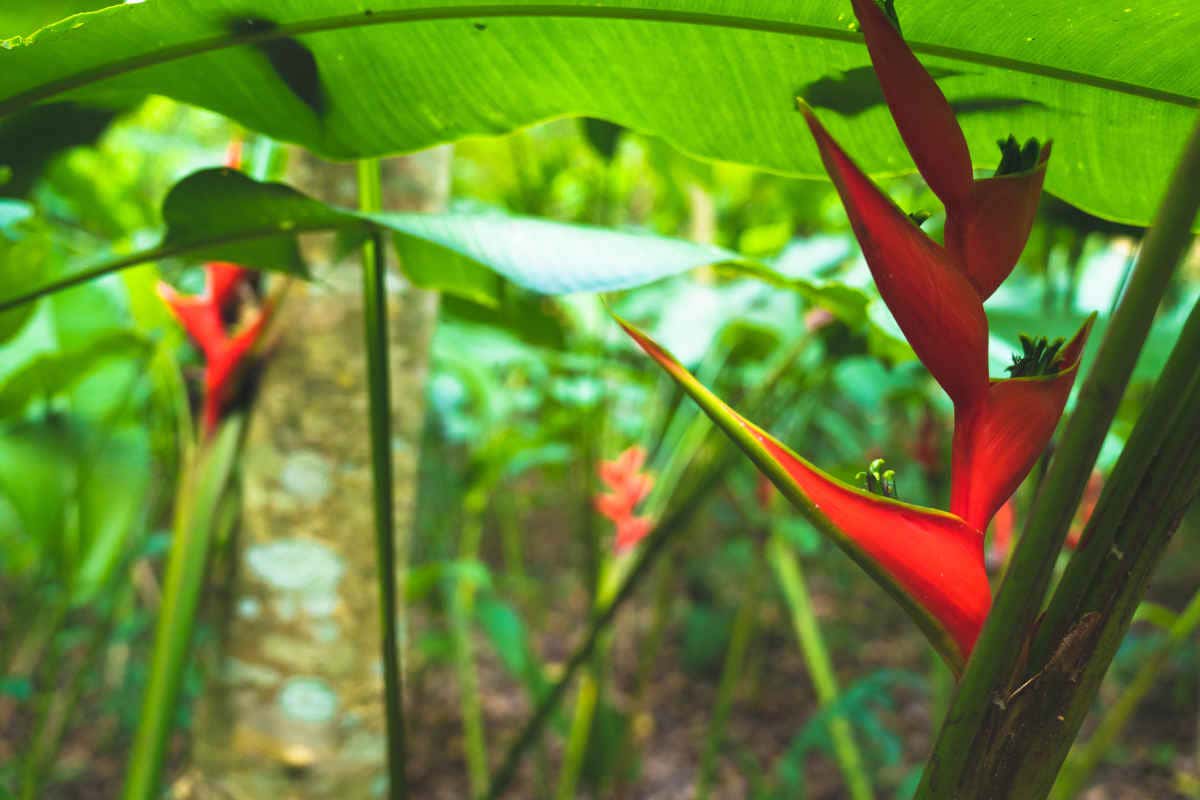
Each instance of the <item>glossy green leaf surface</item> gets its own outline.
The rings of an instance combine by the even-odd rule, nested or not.
[[[122,5],[61,21],[29,37],[9,39],[0,50],[0,116],[52,99],[92,95],[160,93],[221,112],[254,129],[340,159],[411,150],[472,135],[499,133],[564,114],[599,117],[663,137],[691,154],[752,164],[789,174],[825,179],[793,98],[803,95],[853,156],[875,175],[913,169],[886,111],[848,2],[825,0],[632,0],[484,3],[467,0],[263,0],[251,6],[234,0],[173,0]],[[1200,8],[1193,0],[975,3],[900,0],[897,7],[906,36],[958,110],[977,167],[993,170],[999,158],[994,142],[1010,134],[1056,141],[1046,182],[1047,190],[1099,216],[1146,224],[1200,99],[1200,63],[1191,44],[1200,40]]]
[[[417,284],[485,302],[499,290],[496,273],[523,287],[546,294],[606,291],[628,288],[704,265],[736,260],[738,256],[721,248],[647,234],[562,223],[489,211],[429,214],[387,213],[367,214],[326,205],[283,184],[258,182],[232,169],[210,169],[188,176],[171,190],[162,209],[167,228],[159,246],[130,256],[74,265],[63,274],[41,276],[22,274],[21,279],[0,284],[0,311],[42,295],[140,263],[178,256],[201,260],[226,260],[254,268],[307,275],[295,241],[298,233],[338,230],[359,236],[372,225],[394,233],[401,253],[414,263],[409,275]]]

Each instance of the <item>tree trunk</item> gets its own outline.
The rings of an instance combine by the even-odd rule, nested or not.
[[[348,262],[315,269],[316,282],[291,286],[281,310],[280,338],[272,352],[254,412],[243,461],[244,509],[239,536],[226,555],[230,569],[213,571],[219,595],[218,645],[198,708],[193,744],[193,768],[183,781],[195,798],[368,798],[380,795],[386,785],[376,569],[373,528],[360,265],[355,254]],[[437,295],[408,287],[392,272],[389,283],[397,548],[404,554],[414,515],[417,463],[429,342],[437,307]],[[444,148],[384,163],[384,204],[389,209],[436,210],[446,203],[450,151]],[[355,168],[298,156],[291,182],[313,195],[344,205],[355,205]],[[310,264],[330,264],[331,240],[307,248]]]

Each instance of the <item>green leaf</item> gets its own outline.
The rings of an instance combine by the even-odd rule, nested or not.
[[[33,275],[0,287],[0,312],[42,295],[135,265],[174,256],[235,262],[255,268],[307,275],[296,241],[296,234],[317,231],[346,231],[352,241],[373,226],[392,231],[402,254],[413,260],[412,276],[419,285],[457,293],[477,301],[491,297],[500,289],[493,271],[525,288],[545,294],[608,291],[632,287],[696,267],[736,259],[736,255],[720,248],[657,236],[515,216],[489,210],[430,214],[386,213],[365,214],[324,204],[280,183],[260,183],[232,169],[210,169],[191,174],[172,189],[165,201],[162,215],[168,227],[158,247],[114,260],[77,264],[52,278]]]
[[[476,561],[438,561],[419,565],[410,570],[406,580],[405,595],[408,602],[413,603],[424,601],[444,581],[456,582],[464,581],[477,588],[489,588],[491,584],[491,574],[484,563]]]
[[[436,4],[375,0],[366,7],[337,0],[260,0],[250,21],[226,0],[174,0],[120,5],[58,23],[0,49],[0,116],[62,96],[158,93],[218,111],[253,129],[341,159],[411,150],[474,135],[503,133],[542,120],[569,115],[593,116],[658,135],[692,155],[752,164],[794,175],[825,179],[792,98],[802,94],[871,174],[906,172],[913,168],[886,113],[848,2],[753,0],[733,4],[714,0],[625,0],[618,4],[573,0],[517,0],[504,4],[449,0]],[[958,109],[978,167],[996,167],[995,141],[1010,134],[1056,141],[1047,190],[1092,213],[1128,222],[1148,223],[1200,96],[1200,63],[1185,43],[1200,40],[1200,8],[1191,0],[1135,4],[1120,0],[1057,4],[1036,0],[965,4],[951,0],[902,0],[897,7],[905,34]]]
[[[150,348],[149,342],[131,331],[111,330],[101,334],[81,347],[39,353],[0,381],[0,418],[8,418],[16,415],[32,402],[50,399],[68,390],[92,372],[107,359],[135,359],[147,356]]]

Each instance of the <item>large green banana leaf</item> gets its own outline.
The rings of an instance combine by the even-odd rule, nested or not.
[[[825,178],[793,99],[802,94],[872,174],[905,172],[912,168],[885,111],[847,0],[516,0],[504,4],[445,0],[147,0],[69,18],[32,35],[6,40],[0,50],[0,117],[45,100],[118,93],[158,93],[219,111],[254,129],[340,159],[411,150],[472,135],[501,133],[548,118],[578,114],[602,117],[663,137],[688,152],[708,158],[739,161],[798,176]],[[1009,134],[1056,140],[1047,189],[1097,215],[1134,223],[1148,222],[1200,98],[1200,5],[1193,0],[1008,0],[1002,3],[947,0],[898,0],[904,32],[959,109],[977,165],[990,169],[998,161],[994,141]]]

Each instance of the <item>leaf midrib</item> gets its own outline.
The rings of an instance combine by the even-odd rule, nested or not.
[[[266,41],[358,27],[462,19],[499,18],[585,18],[658,22],[763,32],[855,43],[863,40],[859,33],[830,27],[691,11],[613,6],[587,6],[565,5],[526,6],[488,4],[473,6],[433,6],[330,16],[283,24],[272,29],[248,34],[226,34],[192,41],[91,68],[29,89],[0,101],[0,118],[56,95],[137,70],[209,52]],[[1137,84],[1028,61],[925,42],[909,40],[912,50],[928,55],[1049,78],[1190,108],[1198,106],[1198,98]]]

